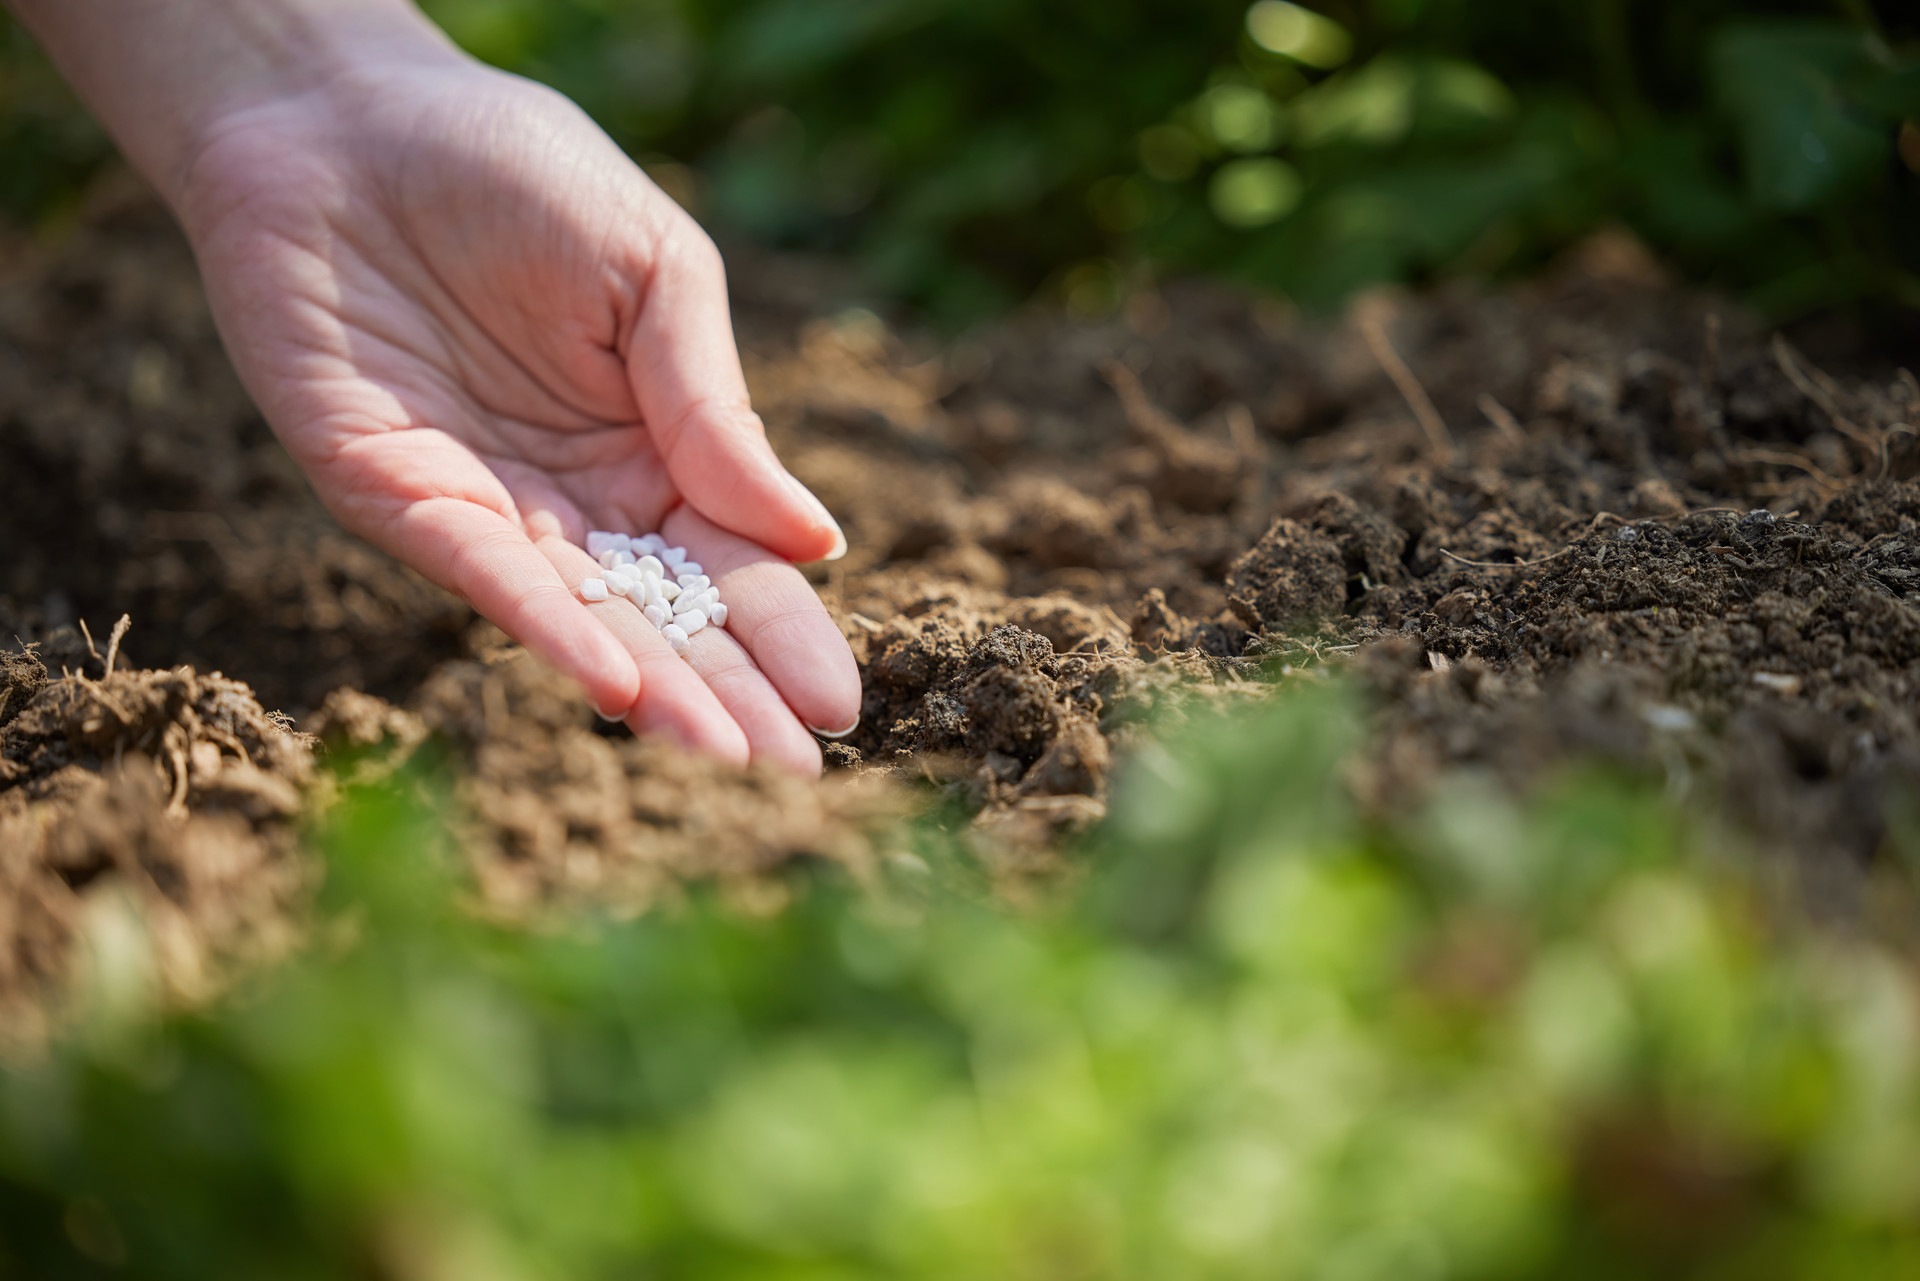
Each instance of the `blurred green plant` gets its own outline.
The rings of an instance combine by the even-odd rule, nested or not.
[[[76,101],[25,34],[4,12],[0,12],[0,219],[20,226],[58,216],[70,207],[87,178],[111,155],[111,143]]]
[[[635,151],[692,162],[699,212],[725,231],[783,245],[856,251],[875,291],[915,299],[956,320],[1004,306],[1048,282],[1080,311],[1104,311],[1144,268],[1200,269],[1248,281],[1324,310],[1367,284],[1460,272],[1524,271],[1594,229],[1624,223],[1693,275],[1738,292],[1775,319],[1861,298],[1920,303],[1920,69],[1913,16],[1886,25],[1867,4],[1563,1],[1511,7],[1442,0],[1327,0],[1324,13],[1279,0],[1128,0],[1099,4],[756,0],[528,3],[523,0],[429,0],[429,9],[480,55],[554,83],[583,102]]]
[[[1614,0],[1549,0],[1517,7],[1455,0],[1319,0],[1324,12],[1279,0],[1071,0],[425,0],[425,8],[476,55],[553,84],[577,99],[716,229],[763,243],[856,253],[873,290],[963,322],[1051,286],[1082,312],[1112,307],[1126,283],[1162,267],[1219,272],[1327,309],[1363,285],[1446,274],[1524,271],[1595,228],[1624,223],[1695,277],[1739,292],[1775,319],[1862,299],[1920,304],[1920,24],[1912,13],[1865,0],[1690,0],[1660,5]],[[0,209],[25,217],[57,205],[105,151],[9,28],[0,56]]]
[[[137,921],[96,940],[93,1015],[42,1063],[0,1073],[0,1275],[42,1278],[993,1277],[1393,1278],[1906,1277],[1920,1273],[1920,983],[1910,956],[1782,914],[1647,783],[1587,774],[1520,806],[1463,778],[1418,821],[1383,830],[1355,817],[1338,777],[1358,719],[1341,689],[1307,686],[1253,720],[1196,724],[1139,760],[1090,856],[1101,871],[1073,900],[1019,915],[952,888],[938,830],[906,830],[885,887],[865,894],[814,876],[776,916],[749,918],[707,899],[634,922],[515,933],[462,916],[437,802],[417,781],[352,795],[322,832],[331,870],[314,947],[211,1013],[160,1020],[112,994],[141,990]]]
[[[891,0],[428,0],[427,9],[476,54],[556,85],[576,98],[719,229],[777,245],[856,251],[874,288],[962,321],[1010,304],[1049,280],[1080,310],[1103,310],[1142,266],[1197,268],[1241,278],[1324,309],[1363,285],[1450,272],[1522,270],[1596,227],[1624,222],[1695,275],[1741,292],[1777,318],[1863,297],[1916,302],[1920,84],[1911,17],[1890,34],[1862,0],[1832,13],[1815,3],[1627,5],[1624,0],[1560,0],[1517,8],[1443,0],[1342,0],[1326,15],[1279,0],[1042,5]],[[10,25],[0,39],[0,211],[27,222],[61,208],[108,148]]]

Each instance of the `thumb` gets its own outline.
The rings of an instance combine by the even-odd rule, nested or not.
[[[840,558],[846,551],[845,536],[825,505],[778,462],[758,416],[752,412],[730,324],[724,271],[717,251],[699,231],[668,244],[657,258],[625,361],[638,406],[678,491],[706,519],[792,561]]]

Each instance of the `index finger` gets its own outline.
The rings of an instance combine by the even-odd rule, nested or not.
[[[825,505],[779,463],[751,406],[731,327],[724,269],[709,239],[690,222],[663,234],[627,352],[628,373],[641,415],[680,493],[713,523],[792,560],[833,559],[845,553],[846,539]]]
[[[539,657],[579,683],[591,703],[605,715],[623,715],[639,698],[642,677],[634,659],[575,595],[556,568],[519,527],[499,513],[462,498],[439,497],[410,503],[393,515],[374,539],[433,581],[463,597],[473,608]]]
[[[697,511],[682,507],[667,518],[663,535],[690,548],[721,591],[729,611],[726,629],[740,643],[805,726],[824,736],[837,737],[851,730],[857,722],[862,698],[859,672],[850,648],[813,588],[796,568],[766,550],[715,524]]]

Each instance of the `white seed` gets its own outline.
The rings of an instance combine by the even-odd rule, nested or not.
[[[585,546],[589,554],[597,558],[604,552],[614,550],[621,546],[620,540],[625,536],[608,531],[594,530],[588,532]]]
[[[729,610],[727,605],[722,602],[715,602],[708,611],[709,619],[714,625],[724,627],[726,623]]]
[[[666,577],[666,571],[665,566],[658,557],[651,554],[644,554],[636,562],[637,567],[644,573],[650,573],[656,577]]]
[[[697,573],[689,573],[684,571],[675,577],[680,588],[698,591],[706,589],[710,584],[710,580],[706,575]]]
[[[664,628],[671,620],[671,616],[668,606],[663,602],[653,602],[646,605],[643,611],[645,618],[657,629]]]
[[[598,602],[608,600],[608,584],[600,577],[587,577],[580,585],[580,593],[583,599],[589,602]]]
[[[702,565],[690,560],[685,560],[678,567],[678,574],[697,575],[704,575],[704,569]]]
[[[674,616],[673,625],[677,625],[689,636],[698,632],[707,625],[708,619],[706,614],[702,610],[694,609]]]
[[[677,624],[669,623],[661,629],[663,636],[676,652],[684,653],[689,646],[689,639],[685,630]]]
[[[686,562],[687,556],[686,547],[665,547],[657,553],[662,561],[667,565],[673,567],[677,573],[680,566]]]

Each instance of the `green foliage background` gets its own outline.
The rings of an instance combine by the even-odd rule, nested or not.
[[[858,891],[822,874],[796,879],[793,907],[758,919],[703,899],[635,921],[528,933],[464,917],[430,773],[396,789],[355,792],[320,831],[331,865],[315,947],[211,1013],[157,1020],[146,1000],[154,959],[135,918],[96,906],[88,925],[97,962],[82,1030],[43,1063],[0,1073],[0,1277],[222,1278],[1380,1278],[1913,1277],[1920,1261],[1920,983],[1910,954],[1773,910],[1745,862],[1714,860],[1709,837],[1663,802],[1656,782],[1583,774],[1521,807],[1462,779],[1420,820],[1384,829],[1358,820],[1338,778],[1358,717],[1341,690],[1304,682],[1262,718],[1190,726],[1136,764],[1114,818],[1085,853],[1095,871],[1083,890],[1036,912],[1010,913],[983,900],[953,839],[932,822],[906,834],[882,883]]]
[[[735,237],[857,254],[877,294],[920,302],[956,321],[986,314],[1051,284],[1082,310],[1103,310],[1143,269],[1169,267],[1225,273],[1324,309],[1363,284],[1457,272],[1521,272],[1595,227],[1624,222],[1692,275],[1737,291],[1775,318],[1856,299],[1920,302],[1920,122],[1898,147],[1902,121],[1920,121],[1919,20],[1904,7],[1864,1],[1556,0],[1500,5],[1454,0],[1324,0],[1322,42],[1288,57],[1255,40],[1254,10],[1236,0],[430,0],[426,8],[479,56],[556,85],[582,103],[635,155],[692,167],[664,171],[713,226]],[[19,216],[45,212],[106,146],[8,34],[0,107],[0,204]]]

